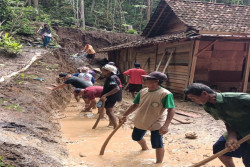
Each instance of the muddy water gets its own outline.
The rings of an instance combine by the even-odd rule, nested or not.
[[[71,166],[96,167],[145,167],[149,166],[170,167],[179,167],[190,166],[194,162],[198,162],[212,154],[212,143],[205,145],[203,143],[199,143],[195,140],[188,140],[183,137],[183,135],[174,135],[170,133],[164,136],[165,149],[164,164],[155,164],[155,151],[151,149],[147,151],[140,151],[140,146],[135,142],[131,138],[132,129],[127,126],[120,128],[110,141],[106,148],[104,156],[100,156],[99,153],[101,147],[108,135],[112,132],[112,128],[107,127],[108,121],[104,119],[100,121],[96,129],[94,131],[92,128],[96,120],[96,109],[93,113],[79,114],[82,108],[83,103],[76,103],[73,99],[71,103],[66,109],[64,113],[66,117],[61,121],[63,136],[67,144],[70,155],[74,161]],[[222,166],[218,159],[207,164],[206,167],[220,167]],[[236,166],[239,167],[243,166],[239,159],[236,159]],[[151,147],[149,135],[146,135],[147,145]]]

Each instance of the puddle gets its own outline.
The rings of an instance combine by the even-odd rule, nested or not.
[[[76,103],[73,99],[69,108],[66,108],[65,112],[66,118],[60,120],[62,128],[63,136],[67,144],[67,147],[72,158],[78,165],[73,165],[71,166],[92,167],[98,167],[102,166],[107,167],[154,167],[183,167],[192,165],[192,162],[198,162],[203,159],[212,154],[212,143],[208,143],[208,145],[204,145],[203,143],[199,143],[195,140],[188,140],[182,143],[183,137],[179,135],[166,135],[169,139],[165,139],[165,150],[164,163],[160,164],[155,164],[155,150],[151,149],[147,151],[140,151],[140,146],[131,139],[132,129],[123,127],[119,129],[113,137],[112,137],[105,150],[105,154],[102,156],[99,155],[100,150],[104,142],[113,129],[108,127],[108,120],[101,120],[96,129],[92,129],[97,117],[97,110],[93,110],[93,113],[80,114],[82,103]],[[217,159],[204,166],[211,167],[221,167],[221,162]],[[240,159],[236,159],[236,166],[239,167],[243,166]],[[150,137],[146,136],[145,138],[150,149],[151,148]],[[94,116],[88,117],[94,114]]]

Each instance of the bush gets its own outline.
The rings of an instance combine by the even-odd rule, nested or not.
[[[138,34],[136,30],[132,29],[131,29],[127,31],[126,32],[126,33],[131,34]]]
[[[13,27],[12,32],[16,33],[16,34],[29,36],[34,34],[35,32],[34,33],[34,28],[30,25],[30,21],[28,19],[24,18],[23,18],[19,20],[18,20],[16,24]],[[10,32],[13,24],[13,22],[9,21],[8,21],[3,25],[1,26],[1,30]]]
[[[3,49],[5,52],[14,53],[16,54],[20,52],[22,48],[22,45],[14,39],[13,38],[9,36],[9,33],[5,33],[4,35],[0,35],[0,49]],[[4,33],[0,33],[1,34],[2,34]]]

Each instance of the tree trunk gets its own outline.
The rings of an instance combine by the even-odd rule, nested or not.
[[[112,24],[112,30],[115,30],[115,18],[116,10],[116,6],[117,0],[114,0],[114,6],[113,11]]]
[[[90,12],[90,16],[92,16],[95,5],[95,0],[92,0],[91,8]]]
[[[31,0],[28,0],[28,6],[31,6],[32,5]]]
[[[78,28],[79,26],[79,0],[77,0],[76,3],[76,22]]]
[[[149,22],[151,14],[151,0],[147,0],[147,22]]]
[[[107,0],[106,11],[106,17],[107,21],[109,17],[109,9],[110,7],[109,0]]]
[[[33,0],[34,8],[38,10],[38,0]]]
[[[84,0],[81,0],[81,17],[82,23],[82,27],[85,31],[85,21],[84,8]]]

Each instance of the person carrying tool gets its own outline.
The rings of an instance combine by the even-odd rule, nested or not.
[[[132,96],[135,97],[135,92],[139,92],[142,88],[142,79],[143,79],[142,75],[146,75],[146,74],[145,70],[141,69],[140,67],[141,67],[139,63],[134,63],[134,68],[128,70],[123,73],[124,75],[128,75],[129,77],[129,92],[131,92]]]
[[[106,77],[106,81],[105,81],[102,94],[100,99],[101,101],[105,101],[105,106],[106,112],[109,118],[110,122],[109,126],[110,125],[114,127],[114,129],[115,129],[117,125],[116,118],[113,111],[113,108],[116,102],[118,101],[118,102],[122,100],[122,87],[120,79],[115,75],[117,71],[116,67],[112,65],[107,64],[102,68],[102,72],[105,77]]]
[[[96,53],[92,46],[90,44],[86,44],[83,51],[86,53],[87,53],[86,57],[91,63],[95,57],[95,53]]]
[[[198,104],[202,104],[205,111],[211,115],[215,120],[222,120],[225,124],[227,132],[219,138],[217,142],[213,146],[213,153],[215,154],[222,150],[226,147],[230,148],[231,152],[225,154],[219,158],[223,164],[227,167],[235,167],[232,157],[240,158],[242,157],[243,162],[246,167],[250,167],[250,140],[240,145],[238,145],[236,141],[250,134],[250,95],[245,93],[234,93],[230,92],[226,93],[218,93],[214,92],[211,88],[203,84],[199,83],[193,83],[186,88],[184,92],[187,97]]]
[[[88,86],[92,86],[92,85],[80,78],[73,76],[70,74],[65,73],[61,73],[60,75],[59,73],[59,78],[64,80],[64,83],[53,88],[49,87],[46,88],[52,90],[56,90],[58,89],[66,86],[70,84],[76,88],[82,88],[84,89],[88,87]]]
[[[160,86],[162,82],[167,80],[167,76],[164,74],[156,71],[146,75],[142,75],[144,78],[144,83],[146,87],[139,92],[136,96],[133,102],[134,103],[119,119],[120,123],[125,122],[128,115],[136,110],[137,112],[134,119],[134,128],[132,134],[132,139],[138,142],[142,148],[142,150],[148,150],[148,147],[144,138],[147,130],[151,130],[151,143],[153,148],[156,149],[156,163],[162,163],[164,155],[165,150],[163,144],[163,135],[167,133],[171,121],[175,113],[174,108],[175,108],[173,94],[166,89]]]
[[[101,86],[90,86],[85,89],[77,88],[75,88],[74,92],[73,92],[76,97],[77,102],[81,101],[80,100],[80,96],[81,97],[83,98],[85,102],[85,106],[84,110],[80,111],[83,112],[91,112],[89,111],[93,108],[94,109],[96,105],[96,101],[95,98],[100,98],[101,96],[102,90],[103,92],[103,87]]]

